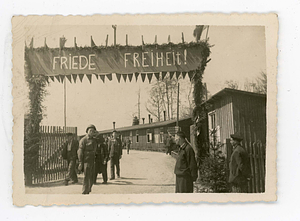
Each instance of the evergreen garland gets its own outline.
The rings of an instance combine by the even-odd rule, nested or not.
[[[24,129],[24,165],[25,181],[25,185],[28,185],[32,184],[32,175],[35,171],[37,167],[38,159],[38,154],[40,142],[40,135],[39,130],[40,124],[43,118],[43,107],[42,103],[46,94],[45,88],[47,84],[46,77],[43,75],[33,75],[28,55],[29,48],[25,47],[25,78],[27,82],[29,90],[29,111],[25,118]]]
[[[206,109],[207,109],[206,105],[202,105],[205,100],[204,99],[204,93],[202,81],[205,68],[207,64],[207,59],[210,55],[210,46],[207,41],[203,41],[201,45],[201,59],[199,67],[195,70],[195,74],[192,80],[193,82],[194,89],[193,91],[193,95],[195,107],[193,111],[193,120],[195,127],[195,131],[200,131],[201,126],[200,122],[206,118]],[[195,133],[195,143],[197,151],[197,154],[198,166],[202,163],[203,159],[207,156],[207,149],[201,142],[198,136]]]

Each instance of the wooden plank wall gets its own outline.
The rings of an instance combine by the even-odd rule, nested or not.
[[[263,143],[267,142],[266,141],[266,99],[263,97],[258,97],[246,95],[240,95],[236,94],[232,96],[233,104],[233,112],[234,128],[234,132],[243,135],[244,137],[243,143],[246,149],[248,148],[249,144],[255,142],[253,141],[259,140]]]
[[[230,135],[234,133],[233,113],[232,101],[232,97],[231,96],[227,96],[214,102],[214,109],[216,112],[216,125],[219,126],[220,130],[220,141],[221,143],[225,141],[226,139],[230,138]],[[225,150],[225,146],[222,151],[224,152]]]

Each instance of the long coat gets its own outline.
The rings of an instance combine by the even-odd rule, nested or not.
[[[182,144],[180,148],[175,166],[174,172],[176,175],[176,193],[192,193],[193,191],[193,181],[195,181],[196,180],[198,175],[197,171],[198,171],[195,155],[193,148],[187,143],[185,142],[186,143]]]
[[[98,143],[96,152],[95,167],[95,173],[102,173],[105,168],[106,170],[106,165],[108,161],[108,152],[107,145],[104,143]]]
[[[247,152],[244,148],[239,145],[234,149],[234,150],[231,156],[229,166],[230,171],[229,178],[229,183],[238,184],[245,183],[250,176],[250,166],[249,157]]]

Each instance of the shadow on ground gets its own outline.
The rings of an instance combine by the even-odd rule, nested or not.
[[[50,182],[38,184],[34,184],[30,186],[27,187],[32,188],[38,187],[41,188],[41,187],[44,188],[52,187],[65,186],[64,181],[65,180],[60,180],[56,181]],[[71,183],[73,182],[69,182],[69,185],[82,185],[83,181],[83,178],[82,177],[78,177],[78,183],[74,184]]]

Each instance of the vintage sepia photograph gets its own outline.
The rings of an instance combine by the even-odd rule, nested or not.
[[[93,203],[127,203],[122,197],[133,197],[130,202],[144,202],[141,198],[151,197],[146,202],[155,202],[154,197],[162,197],[162,201],[180,202],[219,201],[251,201],[251,197],[256,200],[276,200],[276,96],[276,35],[271,37],[269,32],[276,33],[277,27],[276,16],[256,17],[265,24],[255,23],[251,17],[248,24],[217,24],[213,19],[205,18],[205,22],[199,19],[189,24],[189,16],[185,17],[187,22],[183,24],[159,23],[160,16],[152,16],[145,24],[139,23],[122,22],[121,16],[111,20],[107,17],[94,17],[100,22],[89,24],[84,17],[52,17],[48,16],[18,17],[13,19],[13,41],[22,49],[20,53],[12,55],[23,62],[17,69],[13,67],[15,92],[14,100],[19,106],[14,115],[19,123],[14,125],[14,140],[18,135],[19,144],[14,160],[19,161],[15,167],[22,175],[13,177],[16,186],[22,188],[22,197],[14,195],[21,204],[45,205],[90,202],[88,197],[100,196],[104,198],[91,198]],[[73,201],[64,201],[60,196],[72,196]],[[47,197],[46,202],[37,200]],[[35,201],[26,200],[32,197]],[[141,197],[135,201],[134,197]]]

